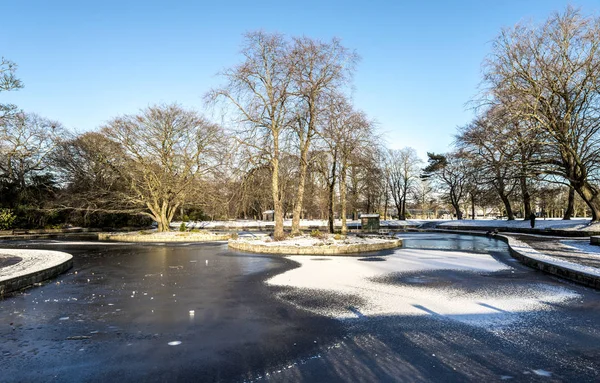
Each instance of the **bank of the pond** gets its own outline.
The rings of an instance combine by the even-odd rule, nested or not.
[[[0,256],[10,257],[14,259],[18,259],[18,262],[0,268],[0,297],[12,292],[17,291],[48,279],[53,278],[71,268],[73,263],[72,259],[72,255],[62,252],[45,250],[2,249],[1,249],[0,250]]]
[[[600,289],[600,269],[598,268],[567,261],[541,252],[535,249],[525,241],[517,238],[509,233],[504,233],[500,234],[493,234],[493,237],[501,240],[507,243],[511,255],[525,265],[562,278],[593,288]],[[451,233],[469,235],[488,235],[478,231],[437,229],[431,231],[445,233]]]

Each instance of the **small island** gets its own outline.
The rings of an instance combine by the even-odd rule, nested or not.
[[[230,239],[228,243],[229,248],[242,251],[257,253],[295,255],[340,255],[353,254],[377,251],[396,248],[402,246],[402,240],[397,238],[377,236],[357,236],[353,235],[343,236],[338,234],[334,235],[326,234],[313,234],[293,237],[278,241],[273,241],[270,236],[241,237],[237,239]]]
[[[102,241],[131,242],[201,242],[226,241],[231,238],[231,234],[227,233],[216,233],[205,231],[173,232],[175,231],[162,232],[152,231],[140,231],[120,233],[98,233],[98,239]]]

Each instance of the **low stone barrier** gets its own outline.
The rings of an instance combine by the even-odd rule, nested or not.
[[[0,298],[8,293],[19,290],[51,278],[53,278],[71,268],[73,264],[72,255],[64,252],[41,250],[0,249],[0,254],[22,258],[18,263],[0,269]]]
[[[231,240],[228,243],[229,248],[237,250],[256,253],[295,255],[335,255],[352,254],[368,252],[372,252],[400,247],[402,244],[402,239],[395,239],[380,243],[360,244],[332,245],[312,246],[290,246],[292,245],[283,246],[256,244],[247,241]]]
[[[201,242],[222,241],[226,241],[231,238],[230,234],[215,234],[193,233],[174,233],[171,235],[163,235],[155,233],[148,234],[114,233],[98,233],[98,239],[102,241],[131,242]]]

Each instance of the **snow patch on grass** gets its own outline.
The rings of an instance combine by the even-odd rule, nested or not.
[[[309,292],[327,291],[345,296],[356,296],[359,303],[356,307],[340,308],[302,307],[315,313],[341,319],[386,315],[429,315],[457,320],[462,322],[480,326],[505,325],[519,319],[516,314],[550,310],[554,304],[576,298],[579,295],[569,289],[540,284],[529,285],[525,294],[520,288],[498,291],[477,289],[467,294],[454,288],[452,284],[440,286],[430,285],[401,285],[383,282],[387,277],[405,273],[426,272],[436,270],[451,270],[477,273],[489,273],[513,270],[510,266],[497,261],[489,255],[468,253],[457,251],[444,251],[409,249],[398,249],[393,255],[387,256],[385,262],[363,262],[355,257],[321,257],[317,260],[302,256],[292,256],[286,257],[299,263],[300,267],[276,276],[267,281],[268,285],[289,287]],[[321,259],[328,259],[322,263]]]
[[[369,237],[361,237],[350,235],[344,237],[340,236],[325,234],[319,237],[314,237],[307,235],[292,237],[279,241],[273,241],[270,236],[244,236],[239,238],[238,241],[251,243],[252,244],[272,247],[281,246],[288,246],[307,247],[328,245],[329,246],[340,246],[354,244],[376,244],[388,242],[395,238]]]
[[[447,227],[478,228],[476,227],[503,228],[531,228],[529,220],[516,219],[511,221],[507,220],[465,220],[447,221],[439,224],[438,227],[442,228]],[[536,219],[535,224],[535,229],[575,230],[576,231],[600,231],[600,223],[596,223],[592,224],[590,219],[585,219],[574,219],[566,221],[561,219]]]

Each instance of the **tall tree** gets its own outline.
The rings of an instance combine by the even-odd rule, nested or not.
[[[484,79],[493,102],[501,104],[515,115],[535,121],[534,126],[543,134],[545,173],[563,177],[590,207],[593,221],[600,221],[600,190],[590,177],[598,171],[600,148],[599,134],[600,126],[600,29],[600,17],[584,17],[572,7],[568,7],[564,13],[552,15],[544,24],[538,26],[521,24],[503,31],[494,42],[493,51],[486,63]]]
[[[46,171],[50,167],[49,156],[59,142],[65,132],[60,123],[32,114],[19,113],[5,120],[0,126],[0,178],[16,185],[21,189],[25,188],[31,177]]]
[[[2,57],[0,60],[0,92],[16,90],[23,87],[23,83],[15,75],[17,65],[13,62]],[[4,124],[4,120],[14,113],[17,108],[14,104],[6,104],[0,103],[0,125]]]
[[[469,174],[469,170],[463,155],[459,152],[444,155],[442,154],[428,153],[428,166],[423,169],[423,177],[426,179],[430,178],[436,181],[445,193],[445,197],[450,203],[455,210],[455,214],[458,220],[463,220],[463,213],[461,209],[461,204],[468,191]]]
[[[519,174],[516,160],[518,147],[514,145],[512,140],[513,134],[510,123],[504,120],[500,114],[491,109],[485,115],[477,117],[472,123],[459,129],[459,133],[456,139],[457,145],[472,163],[472,168],[479,170],[477,182],[489,184],[496,191],[504,206],[508,220],[515,220],[510,198],[516,188]]]
[[[238,139],[257,164],[267,160],[271,169],[271,193],[273,202],[275,223],[274,238],[278,240],[284,239],[283,220],[283,203],[281,190],[280,163],[283,141],[286,130],[290,127],[290,116],[292,107],[290,94],[293,68],[288,60],[290,48],[284,37],[278,34],[270,34],[261,31],[249,33],[245,36],[245,44],[242,50],[244,60],[241,64],[225,70],[222,74],[228,83],[222,88],[212,90],[206,97],[210,101],[225,100],[227,104],[233,107],[234,115],[235,132]]]
[[[292,235],[300,235],[300,225],[308,164],[308,155],[313,139],[318,132],[319,126],[323,124],[323,120],[327,111],[327,99],[335,96],[349,81],[356,62],[358,58],[357,54],[343,47],[338,39],[334,39],[328,43],[318,41],[307,37],[295,38],[289,59],[293,68],[292,72],[294,97],[298,99],[296,106],[297,110],[296,115],[297,120],[294,125],[297,136],[300,161],[297,191],[294,206],[292,225]]]
[[[155,220],[158,224],[158,231],[168,231],[170,223],[178,208],[188,200],[198,179],[212,171],[219,165],[220,158],[223,154],[223,136],[221,127],[211,123],[194,111],[185,110],[176,104],[152,106],[142,111],[137,115],[125,115],[111,120],[100,132],[119,146],[124,156],[123,161],[113,168],[127,182],[128,188],[118,194],[123,204]]]
[[[406,220],[406,207],[407,197],[411,195],[418,182],[421,162],[416,152],[413,148],[406,147],[402,149],[392,149],[388,150],[386,164],[386,176],[389,190],[391,191],[393,201],[396,207],[398,216],[400,220]]]

